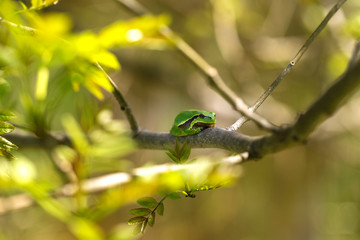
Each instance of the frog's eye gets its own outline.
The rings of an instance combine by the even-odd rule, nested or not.
[[[203,118],[201,119],[205,118],[205,115],[201,114],[199,114],[198,117]]]

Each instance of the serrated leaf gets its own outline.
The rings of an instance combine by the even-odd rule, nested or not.
[[[131,209],[129,212],[134,215],[139,216],[145,216],[151,213],[151,209],[147,208],[134,208],[136,209]]]
[[[152,208],[156,207],[158,203],[157,202],[153,197],[144,197],[139,199],[138,198],[137,203],[140,205],[146,208]]]
[[[171,153],[170,152],[166,152],[166,153],[175,163],[179,163],[179,159]]]
[[[169,198],[173,200],[180,199],[181,197],[178,193],[174,192],[170,193],[166,196]]]
[[[160,203],[157,209],[157,213],[161,216],[163,216],[164,212],[164,204],[162,203]]]
[[[14,118],[15,116],[14,114],[8,111],[0,110],[0,121],[8,121]]]
[[[0,122],[0,134],[5,134],[11,132],[15,129],[13,125],[7,122],[1,121]]]
[[[148,222],[149,226],[153,227],[155,223],[155,216],[156,218],[155,212],[152,212],[148,219]]]
[[[136,216],[138,217],[134,217],[128,220],[127,224],[130,225],[134,225],[139,224],[145,221],[147,218],[146,218],[142,216]]]

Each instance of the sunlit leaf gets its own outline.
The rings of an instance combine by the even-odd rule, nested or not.
[[[7,158],[9,160],[16,158],[8,151],[0,148],[0,156]]]
[[[134,19],[130,21],[119,21],[112,24],[106,27],[100,32],[99,39],[101,44],[107,48],[112,47],[117,47],[129,45],[138,44],[152,48],[158,48],[162,43],[162,48],[167,44],[165,40],[161,39],[159,32],[161,28],[168,25],[170,21],[169,17],[165,15],[155,16],[146,15]],[[161,43],[158,41],[162,41]]]
[[[9,141],[3,137],[0,136],[0,149],[3,149],[8,151],[12,150],[16,150],[17,148],[17,146]]]
[[[143,222],[147,219],[145,217],[141,216],[136,216],[138,217],[134,217],[130,219],[129,219],[127,223],[129,224],[127,225],[135,225]]]
[[[43,0],[31,0],[31,4],[33,8],[41,8],[43,5]]]
[[[57,4],[60,1],[58,0],[31,0],[31,8],[29,9],[34,9],[39,10],[43,8],[48,7],[48,6]]]
[[[0,134],[5,134],[10,132],[14,130],[14,126],[11,124],[7,122],[1,121],[0,122]]]
[[[40,67],[38,71],[36,84],[35,95],[38,100],[43,100],[45,99],[47,95],[47,91],[49,78],[49,70],[47,67],[43,66],[41,67]]]
[[[138,198],[137,203],[140,205],[147,208],[152,208],[156,207],[157,203],[158,204],[156,200],[154,198],[150,197],[144,197],[139,199]]]
[[[51,12],[53,13],[48,13],[40,15],[33,15],[31,19],[31,22],[35,29],[37,29],[41,35],[42,36],[52,36],[59,37],[63,36],[67,33],[69,32],[72,27],[72,22],[68,15],[67,15],[63,13],[57,13]]]
[[[62,120],[63,125],[72,142],[77,150],[81,153],[85,155],[87,150],[88,150],[89,146],[88,140],[87,140],[85,135],[76,121],[71,115],[65,115]]]
[[[15,116],[12,112],[1,110],[0,111],[0,121],[8,121],[14,118]]]
[[[103,66],[115,69],[119,69],[120,67],[120,65],[115,55],[105,50],[103,50],[95,53],[91,56],[92,62],[101,64]]]
[[[143,233],[144,233],[148,223],[148,218],[147,218],[142,222],[141,226],[141,230],[139,230]]]

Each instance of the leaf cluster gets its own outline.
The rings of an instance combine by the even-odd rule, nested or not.
[[[166,152],[167,156],[171,158],[175,163],[181,164],[186,162],[189,158],[191,151],[191,147],[186,140],[183,145],[182,144],[181,146],[176,137],[174,149],[173,147],[172,149],[170,146],[164,145],[168,152]]]
[[[14,114],[10,112],[1,110],[0,113],[0,135],[12,132],[14,130],[14,126],[8,122],[6,122],[14,118]],[[14,158],[14,156],[9,152],[12,150],[16,150],[18,147],[14,144],[9,141],[5,138],[1,136],[0,137],[0,156],[7,157],[5,158],[10,159]]]
[[[163,203],[166,198],[169,198],[175,200],[181,198],[176,192],[171,193],[167,194],[159,201],[152,197],[144,197],[137,200],[137,203],[142,207],[132,209],[129,211],[132,215],[136,216],[128,220],[128,225],[134,225],[136,226],[135,231],[137,233],[144,233],[147,226],[153,227],[155,223],[156,213],[160,216],[163,216],[164,212],[164,203]]]

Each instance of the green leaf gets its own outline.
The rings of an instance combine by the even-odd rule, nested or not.
[[[11,153],[3,149],[0,149],[0,156],[2,156],[10,160],[15,158]]]
[[[103,50],[104,51],[99,51],[95,53],[92,54],[90,58],[94,63],[98,63],[104,66],[109,67],[115,69],[119,69],[120,67],[120,65],[115,55],[110,52]]]
[[[148,223],[152,228],[154,226],[155,222],[155,215],[156,217],[155,212],[152,212],[148,219]]]
[[[0,136],[0,149],[3,149],[7,151],[14,150],[16,150],[18,147],[17,146],[6,139]]]
[[[140,205],[146,208],[152,208],[156,207],[158,203],[157,202],[154,198],[150,197],[144,197],[139,199],[138,198],[137,203]]]
[[[184,149],[182,152],[180,162],[182,163],[188,160],[189,157],[191,152],[191,147],[182,148]]]
[[[67,132],[71,141],[74,145],[77,150],[84,155],[89,148],[89,143],[84,133],[79,125],[72,115],[66,115],[62,118],[62,122],[66,132]]]
[[[141,232],[144,233],[148,222],[148,218],[147,218],[142,222],[141,227]]]
[[[135,225],[141,223],[142,223],[148,218],[146,218],[142,216],[136,216],[138,217],[134,217],[130,219],[129,219],[127,223],[129,224],[127,225]]]
[[[5,134],[13,131],[14,130],[14,126],[12,124],[2,121],[0,121],[0,134]]]
[[[178,193],[174,192],[170,193],[166,196],[169,198],[173,200],[180,199],[181,197]]]
[[[134,208],[136,209],[131,209],[129,212],[134,215],[139,216],[145,216],[151,213],[152,212],[151,209],[147,208]]]
[[[0,110],[0,121],[8,121],[14,118],[15,116],[14,114],[8,111]]]
[[[157,213],[161,216],[163,216],[164,212],[164,204],[162,203],[160,203],[157,209]]]
[[[171,153],[170,152],[166,152],[166,153],[175,163],[179,163],[179,159]]]
[[[169,146],[164,144],[164,146],[171,154],[175,156],[176,154],[176,152]]]

